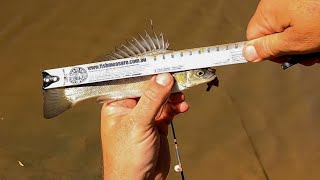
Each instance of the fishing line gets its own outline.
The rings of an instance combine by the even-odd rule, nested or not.
[[[171,126],[173,137],[174,142],[175,146],[176,154],[178,162],[178,164],[174,166],[174,168],[176,172],[180,172],[181,178],[183,180],[185,180],[184,173],[182,167],[181,159],[180,156],[179,149],[176,136],[174,126],[172,121],[170,124]]]

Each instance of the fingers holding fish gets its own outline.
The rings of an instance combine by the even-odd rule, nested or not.
[[[174,93],[170,95],[167,102],[163,107],[162,112],[161,112],[164,116],[163,120],[164,119],[168,119],[166,117],[172,117],[172,119],[175,115],[186,112],[189,108],[189,106],[185,101],[185,95],[181,92],[177,92],[179,93]],[[169,121],[168,125],[170,123]]]
[[[189,104],[186,102],[183,102],[175,104],[172,105],[172,109],[176,112],[181,113],[187,112],[189,109]]]
[[[164,122],[165,122],[166,125],[169,125],[175,116],[181,113],[188,111],[189,107],[188,103],[183,101],[184,102],[175,103],[171,103],[169,102],[164,105],[161,110],[158,114],[155,119],[157,124]]]
[[[189,106],[186,102],[182,101],[184,102],[174,103],[167,102],[158,113],[158,114],[155,119],[155,123],[160,134],[167,136],[168,132],[168,125],[173,121],[174,117],[181,113],[182,113],[186,112],[189,108]]]
[[[163,73],[165,74],[160,74],[152,78],[148,87],[144,91],[137,105],[133,110],[133,114],[138,117],[134,118],[137,119],[141,119],[145,121],[143,122],[139,122],[147,124],[152,125],[154,119],[168,97],[170,95],[173,84],[174,83],[173,78],[169,73]]]
[[[130,113],[135,105],[136,104],[136,100],[134,99],[125,99],[117,101],[110,103],[104,103],[101,109],[101,121],[107,121],[110,126],[111,124],[111,126],[117,122],[118,120],[122,119],[121,117],[126,115]]]
[[[130,108],[131,109],[135,107],[137,103],[137,99],[131,98],[127,98],[125,99],[121,99],[110,102],[106,102],[105,101],[104,106],[118,106],[126,108]]]
[[[177,115],[177,114],[186,112],[189,108],[189,106],[187,102],[185,102],[185,96],[182,92],[178,92],[178,93],[171,94],[168,100],[168,101],[167,105],[171,107],[170,108],[172,111],[173,112],[177,113],[172,115],[174,116]]]
[[[161,112],[159,112],[156,118],[156,121],[166,120],[166,124],[170,124],[170,123],[174,117],[175,116],[181,113],[182,113],[186,112],[189,108],[189,106],[185,101],[185,95],[181,92],[177,92],[179,93],[174,93],[170,95],[167,102],[163,107]]]
[[[168,102],[175,103],[179,103],[184,101],[185,99],[185,95],[181,92],[177,92],[179,93],[174,93],[169,96]]]

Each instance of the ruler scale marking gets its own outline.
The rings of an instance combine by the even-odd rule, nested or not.
[[[105,81],[141,76],[151,75],[168,72],[186,71],[187,70],[234,64],[243,63],[247,62],[242,55],[242,50],[244,46],[245,42],[238,42],[229,44],[190,49],[175,51],[163,54],[133,57],[114,60],[66,67],[46,70],[42,71],[50,75],[44,76],[44,82],[51,82],[43,85],[43,89],[60,88],[58,87],[74,86]]]

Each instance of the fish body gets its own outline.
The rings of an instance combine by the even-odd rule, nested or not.
[[[43,109],[45,118],[49,119],[57,116],[82,101],[93,98],[98,98],[98,102],[105,102],[128,98],[134,98],[142,96],[143,90],[147,87],[152,76],[142,76],[140,77],[136,77],[102,82],[77,86],[73,87],[51,89],[43,91],[44,99],[44,104]],[[168,49],[169,43],[165,41],[162,33],[158,36],[154,31],[152,37],[146,32],[145,38],[141,34],[139,39],[134,38],[125,45],[122,45],[113,52],[96,58],[95,61],[103,61],[137,56],[160,54],[170,52]],[[174,85],[172,89],[172,93],[179,92],[197,85],[210,82],[216,79],[215,70],[209,68],[205,69],[199,69],[172,73],[175,80]]]

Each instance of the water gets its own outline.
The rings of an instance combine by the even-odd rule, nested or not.
[[[99,115],[100,105],[90,102],[83,103],[59,117],[51,120],[42,119],[41,69],[51,68],[90,62],[96,56],[111,50],[125,40],[149,27],[149,17],[153,20],[156,29],[163,32],[170,41],[171,48],[177,50],[245,40],[246,26],[258,2],[251,0],[245,2],[233,0],[192,0],[188,1],[176,0],[150,1],[146,0],[134,1],[124,0],[112,1],[42,1],[38,0],[24,1],[13,1],[5,0],[0,3],[0,101],[0,180],[22,179],[66,179],[101,179],[102,168],[99,126]],[[320,164],[319,119],[320,96],[319,94],[320,80],[315,78],[319,73],[319,66],[307,67],[298,66],[283,72],[278,64],[266,63],[235,65],[217,68],[221,86],[209,93],[205,92],[205,86],[195,88],[185,93],[191,108],[189,112],[176,118],[176,128],[186,179],[230,179],[263,180],[265,178],[241,122],[246,126],[270,179],[319,179],[320,175],[317,170]],[[167,179],[179,179],[179,174],[172,169]],[[172,160],[175,161],[173,144],[171,144]]]

